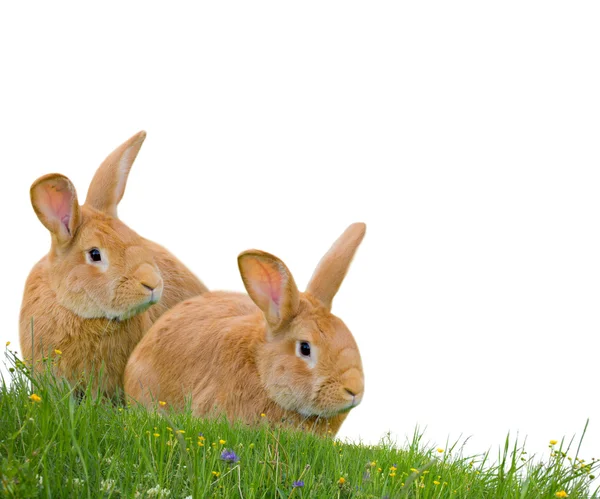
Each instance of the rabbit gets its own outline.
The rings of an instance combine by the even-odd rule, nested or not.
[[[43,369],[42,359],[51,357],[57,374],[64,377],[80,392],[86,387],[84,379],[96,378],[93,388],[110,398],[122,396],[123,374],[128,357],[144,334],[161,315],[180,301],[207,292],[206,286],[166,249],[138,235],[118,218],[117,206],[123,196],[129,172],[146,136],[145,131],[140,131],[112,152],[99,167],[90,184],[85,203],[79,206],[76,189],[67,177],[58,173],[42,176],[33,183],[30,190],[32,206],[41,223],[51,232],[51,250],[32,269],[26,281],[20,314],[20,348],[25,361],[39,370]],[[97,381],[101,370],[101,384]]]
[[[128,401],[136,401],[148,407],[182,410],[190,396],[192,413],[197,416],[227,416],[230,421],[239,420],[251,425],[263,420],[307,430],[322,435],[335,435],[351,409],[361,402],[364,389],[364,378],[360,353],[351,333],[342,321],[331,313],[332,301],[365,234],[366,225],[357,223],[348,227],[318,264],[305,293],[298,292],[293,276],[281,260],[266,252],[251,250],[239,254],[238,265],[248,295],[228,292],[210,292],[184,301],[162,316],[139,343],[130,357],[125,372],[125,393]]]

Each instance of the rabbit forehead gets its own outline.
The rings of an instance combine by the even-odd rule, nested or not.
[[[310,341],[320,344],[326,343],[334,349],[352,347],[357,348],[352,334],[343,321],[329,311],[316,300],[309,295],[304,295],[301,300],[299,313],[290,325],[290,328],[297,340]]]
[[[107,249],[125,249],[131,246],[141,245],[143,240],[139,235],[119,220],[102,214],[98,212],[93,212],[86,215],[78,232],[78,242],[80,247],[84,249],[88,249],[92,247],[99,247]]]

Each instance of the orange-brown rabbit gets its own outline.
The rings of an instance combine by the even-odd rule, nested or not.
[[[249,296],[236,293],[212,292],[184,301],[161,317],[134,350],[125,372],[125,394],[151,407],[161,400],[177,409],[184,407],[186,398],[191,397],[192,410],[197,416],[224,414],[231,420],[239,419],[254,424],[264,412],[269,421],[301,427],[323,434],[327,432],[336,433],[350,410],[362,401],[364,381],[360,354],[354,338],[342,321],[330,312],[332,301],[342,282],[356,250],[365,235],[365,225],[358,223],[350,226],[335,243],[319,264],[305,293],[299,292],[290,272],[282,261],[270,254],[255,250],[243,252],[238,259],[240,273]]]
[[[128,357],[144,334],[161,314],[182,300],[208,291],[202,282],[166,249],[141,237],[117,218],[117,206],[123,195],[129,171],[146,136],[143,130],[125,142],[108,156],[98,169],[90,185],[85,204],[79,205],[75,188],[68,178],[60,174],[45,175],[34,182],[30,191],[32,205],[40,221],[51,232],[51,247],[49,253],[34,266],[26,282],[20,317],[20,345],[24,359],[40,368],[42,357],[55,356],[56,371],[75,384],[92,373],[97,376],[101,365],[103,370],[101,392],[112,397],[118,388],[122,389],[123,374]]]

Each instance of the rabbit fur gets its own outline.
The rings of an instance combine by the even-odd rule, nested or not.
[[[117,206],[123,195],[130,169],[146,136],[142,130],[113,151],[98,168],[89,187],[85,203],[80,207],[75,188],[68,178],[60,174],[51,174],[40,177],[32,184],[30,192],[33,208],[41,222],[51,233],[51,250],[33,267],[26,281],[20,315],[20,344],[23,357],[38,370],[43,369],[43,358],[52,357],[55,371],[81,389],[91,374],[97,378],[102,368],[101,384],[93,384],[105,395],[112,397],[122,388],[123,374],[128,357],[144,334],[161,315],[180,301],[208,291],[203,283],[174,256],[163,247],[138,235],[118,218]]]
[[[351,409],[361,402],[364,389],[364,378],[360,354],[353,336],[342,321],[331,313],[332,301],[365,234],[366,225],[357,223],[348,227],[317,266],[305,293],[299,292],[292,275],[283,262],[273,255],[257,250],[246,251],[238,256],[238,265],[248,295],[226,292],[210,292],[184,301],[162,316],[139,343],[131,356],[125,371],[125,390],[127,396],[149,407],[156,407],[159,400],[176,410],[183,409],[189,397],[193,413],[198,416],[226,415],[231,421],[240,419],[249,425],[260,421],[263,413],[271,423],[289,425],[322,434],[336,434]]]

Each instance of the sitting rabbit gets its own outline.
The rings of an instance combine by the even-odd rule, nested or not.
[[[153,323],[167,310],[183,300],[207,291],[203,283],[166,249],[138,235],[117,217],[117,206],[123,195],[129,171],[146,136],[143,130],[125,142],[108,156],[98,169],[90,185],[85,204],[79,205],[75,188],[68,178],[60,174],[45,175],[34,182],[30,191],[32,205],[40,221],[51,233],[51,250],[32,269],[26,282],[20,317],[20,345],[24,359],[38,370],[42,368],[42,358],[54,356],[56,371],[75,385],[93,373],[96,378],[102,368],[101,391],[111,398],[122,386],[123,374],[127,360],[133,349]]]
[[[344,323],[330,312],[332,301],[342,282],[356,250],[365,235],[366,225],[359,223],[350,226],[334,244],[318,265],[305,293],[299,292],[288,268],[275,256],[256,250],[245,251],[238,258],[239,269],[248,295],[225,292],[210,292],[182,302],[160,318],[134,350],[125,371],[125,394],[151,407],[160,401],[178,409],[184,408],[186,398],[191,397],[192,412],[197,416],[225,414],[231,420],[240,419],[249,424],[259,421],[263,413],[270,421],[308,429],[320,434],[330,433],[335,435],[350,410],[360,403],[363,396],[364,382],[361,358],[354,338]]]

